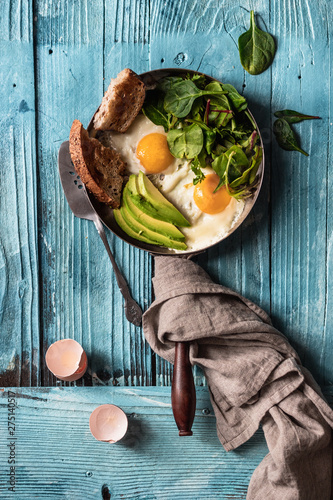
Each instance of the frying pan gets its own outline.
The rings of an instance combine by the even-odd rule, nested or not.
[[[171,394],[172,406],[175,420],[179,430],[179,435],[183,436],[192,435],[191,427],[194,419],[195,407],[195,391],[192,370],[189,360],[189,346],[187,342],[178,342],[175,346],[175,359]],[[167,248],[151,245],[134,239],[129,236],[119,227],[114,218],[112,209],[106,205],[97,201],[92,194],[88,193],[92,205],[102,221],[111,231],[124,241],[133,246],[149,252],[153,255],[165,255],[174,256],[178,258],[189,258],[194,255],[203,252],[226,238],[236,230],[246,218],[252,209],[257,199],[262,183],[264,171],[264,152],[262,138],[259,129],[251,112],[248,110],[255,125],[258,133],[260,145],[263,151],[263,158],[257,172],[257,186],[253,195],[245,200],[245,205],[241,215],[233,227],[222,237],[217,242],[197,251],[185,251],[177,254],[172,250]],[[198,74],[196,71],[170,68],[171,69],[160,69],[147,72],[140,75],[148,90],[154,88],[160,79],[165,77]],[[88,131],[91,135],[95,135],[95,131],[93,127],[93,116],[88,126]],[[211,77],[202,73],[199,73],[207,78],[208,81],[215,81]]]

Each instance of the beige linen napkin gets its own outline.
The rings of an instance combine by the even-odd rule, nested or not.
[[[258,428],[261,422],[269,450],[269,453],[255,471],[250,482],[247,500],[330,500],[332,468],[332,442],[333,412],[323,398],[319,388],[310,374],[301,364],[297,354],[282,334],[272,326],[269,316],[255,304],[227,288],[213,283],[208,275],[192,261],[175,257],[155,257],[155,276],[153,280],[155,300],[145,313],[143,319],[143,327],[146,338],[153,350],[168,361],[174,363],[174,341],[190,341],[190,362],[202,367],[206,376],[217,423],[217,434],[226,451],[234,449],[249,439]]]

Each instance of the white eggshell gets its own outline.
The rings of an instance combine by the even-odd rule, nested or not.
[[[75,381],[82,377],[86,371],[87,367],[87,356],[81,345],[76,341],[72,339],[62,339],[52,344],[47,350],[45,358],[48,369],[59,379],[65,381]]]
[[[111,404],[105,404],[98,407],[91,413],[89,421],[90,430],[92,434],[97,440],[112,443],[119,441],[126,434],[128,426],[128,420],[126,415],[123,410],[116,406]]]

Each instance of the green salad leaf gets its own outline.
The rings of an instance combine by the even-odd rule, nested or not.
[[[179,118],[184,118],[191,112],[192,106],[195,100],[199,97],[204,95],[208,95],[223,94],[222,88],[220,91],[214,92],[199,89],[192,80],[183,80],[173,84],[167,92],[165,97],[164,104],[165,110]]]
[[[252,75],[257,75],[265,71],[272,63],[275,53],[275,43],[273,37],[268,33],[261,30],[256,26],[254,16],[254,11],[251,9],[250,18],[250,29],[241,35],[238,40],[238,44],[240,59],[242,65],[246,71]]]
[[[223,90],[227,91],[227,95],[229,100],[231,103],[233,108],[238,112],[244,111],[247,107],[247,102],[245,98],[246,97],[241,96],[235,88],[230,84],[223,84]]]
[[[216,158],[212,163],[212,167],[219,176],[220,178],[225,177],[225,182],[229,184],[239,178],[248,167],[249,161],[247,157],[241,147],[234,145],[225,152],[220,156]],[[228,172],[228,175],[225,173]]]
[[[193,183],[197,184],[205,178],[204,169],[210,165],[219,176],[219,182],[216,190],[225,185],[229,193],[237,199],[244,198],[251,195],[256,184],[257,172],[262,160],[262,149],[258,143],[259,137],[255,123],[247,109],[247,101],[231,84],[222,84],[213,80],[209,82],[206,77],[200,74],[196,74],[183,77],[167,77],[160,81],[155,90],[148,90],[142,112],[155,124],[162,125],[167,133],[167,141],[171,153],[174,157],[188,159],[194,175]]]
[[[205,179],[205,176],[201,168],[203,168],[205,165],[202,164],[202,158],[200,158],[200,155],[195,157],[191,164],[191,168],[195,175],[193,182],[194,185],[198,184],[200,182]]]
[[[163,126],[166,132],[170,129],[172,115],[167,113],[164,108],[164,101],[163,97],[158,91],[154,90],[148,94],[147,98],[144,103],[142,110],[143,114],[155,124]]]
[[[170,130],[167,136],[167,140],[168,144],[171,154],[177,158],[193,159],[199,155],[203,147],[204,138],[202,130],[200,126],[196,124],[192,124],[180,129],[174,129]]]

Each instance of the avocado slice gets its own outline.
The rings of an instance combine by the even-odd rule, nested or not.
[[[120,209],[121,215],[127,226],[135,233],[141,237],[145,237],[153,243],[153,244],[163,246],[169,248],[181,250],[187,250],[187,245],[183,242],[174,240],[155,231],[149,229],[135,219],[127,209],[124,204]],[[156,221],[157,225],[158,223],[157,219]]]
[[[190,223],[185,218],[159,191],[142,171],[140,171],[138,176],[132,175],[130,177],[128,185],[132,201],[141,211],[154,218],[163,221],[182,227],[189,227]]]
[[[132,230],[126,223],[122,216],[120,209],[114,209],[113,211],[114,217],[117,223],[125,233],[129,235],[131,237],[140,241],[142,241],[149,244],[155,244],[155,243],[144,236]]]
[[[148,215],[138,208],[132,200],[127,183],[123,191],[123,204],[126,209],[131,215],[136,220],[147,228],[151,230],[159,233],[171,239],[179,241],[184,241],[185,237],[183,233],[178,229],[174,225],[167,222],[156,219]]]

